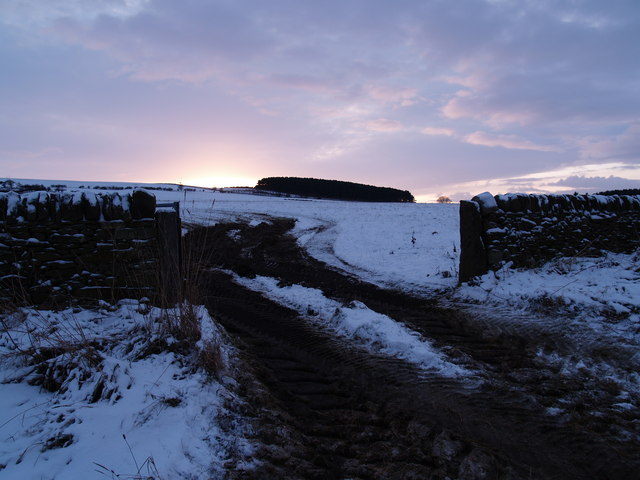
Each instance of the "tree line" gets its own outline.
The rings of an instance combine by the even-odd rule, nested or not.
[[[603,195],[607,196],[612,195],[640,195],[640,189],[621,189],[617,190],[611,190],[602,192],[598,192],[597,195]]]
[[[308,197],[355,201],[380,202],[415,202],[413,195],[408,191],[385,187],[380,187],[344,181],[294,177],[268,177],[259,180],[255,189]]]

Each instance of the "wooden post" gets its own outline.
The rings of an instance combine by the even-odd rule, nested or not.
[[[181,273],[181,226],[178,211],[161,210],[156,212],[155,216],[156,220],[159,247],[160,267],[159,277],[160,282],[159,289],[159,297],[163,307],[173,306],[181,297],[182,282]]]

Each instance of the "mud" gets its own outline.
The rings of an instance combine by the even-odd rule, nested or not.
[[[640,466],[637,417],[631,413],[610,411],[620,387],[586,373],[567,377],[558,368],[540,361],[537,351],[565,352],[572,347],[560,337],[502,328],[458,309],[441,307],[436,299],[427,299],[365,283],[309,257],[288,233],[294,221],[274,218],[253,228],[245,224],[224,224],[191,232],[186,238],[186,255],[198,265],[201,292],[212,315],[221,321],[240,346],[248,369],[243,385],[254,418],[256,437],[262,446],[257,455],[259,472],[230,474],[232,478],[405,479],[453,478],[464,479],[568,478],[601,479],[634,478]],[[300,314],[269,301],[261,295],[235,284],[228,270],[245,277],[262,275],[279,278],[282,284],[298,284],[322,290],[326,296],[344,302],[361,301],[371,309],[387,315],[417,331],[447,353],[452,360],[477,373],[475,384],[425,374],[402,360],[372,354],[336,338],[306,322]],[[545,410],[561,402],[573,406],[570,416],[549,416]]]

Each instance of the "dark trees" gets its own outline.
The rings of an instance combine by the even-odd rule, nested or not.
[[[387,187],[379,187],[343,181],[293,177],[268,177],[259,180],[255,188],[261,190],[311,197],[356,201],[383,202],[415,202],[414,196],[409,192]]]

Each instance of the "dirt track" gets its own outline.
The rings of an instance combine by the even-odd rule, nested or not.
[[[306,255],[286,232],[293,226],[292,220],[278,219],[251,228],[243,224],[226,224],[195,231],[187,237],[187,250],[208,268],[202,276],[201,291],[211,312],[236,338],[251,371],[246,378],[256,377],[260,382],[245,381],[245,395],[253,405],[257,436],[264,446],[258,454],[263,465],[250,478],[386,479],[439,478],[479,479],[510,478],[606,479],[635,478],[640,464],[638,440],[620,441],[620,431],[637,435],[638,419],[628,415],[593,416],[592,412],[615,401],[616,387],[588,376],[567,378],[554,368],[541,363],[535,352],[542,350],[563,351],[563,339],[497,328],[462,312],[440,307],[433,301],[370,285],[330,268]],[[280,306],[234,283],[230,275],[220,270],[230,270],[241,276],[263,275],[278,278],[283,282],[321,289],[327,297],[346,302],[356,300],[420,332],[460,364],[479,373],[474,386],[433,375],[426,376],[407,362],[365,352],[314,327],[296,312]],[[544,410],[562,398],[574,401],[574,414],[568,419],[547,415]]]

